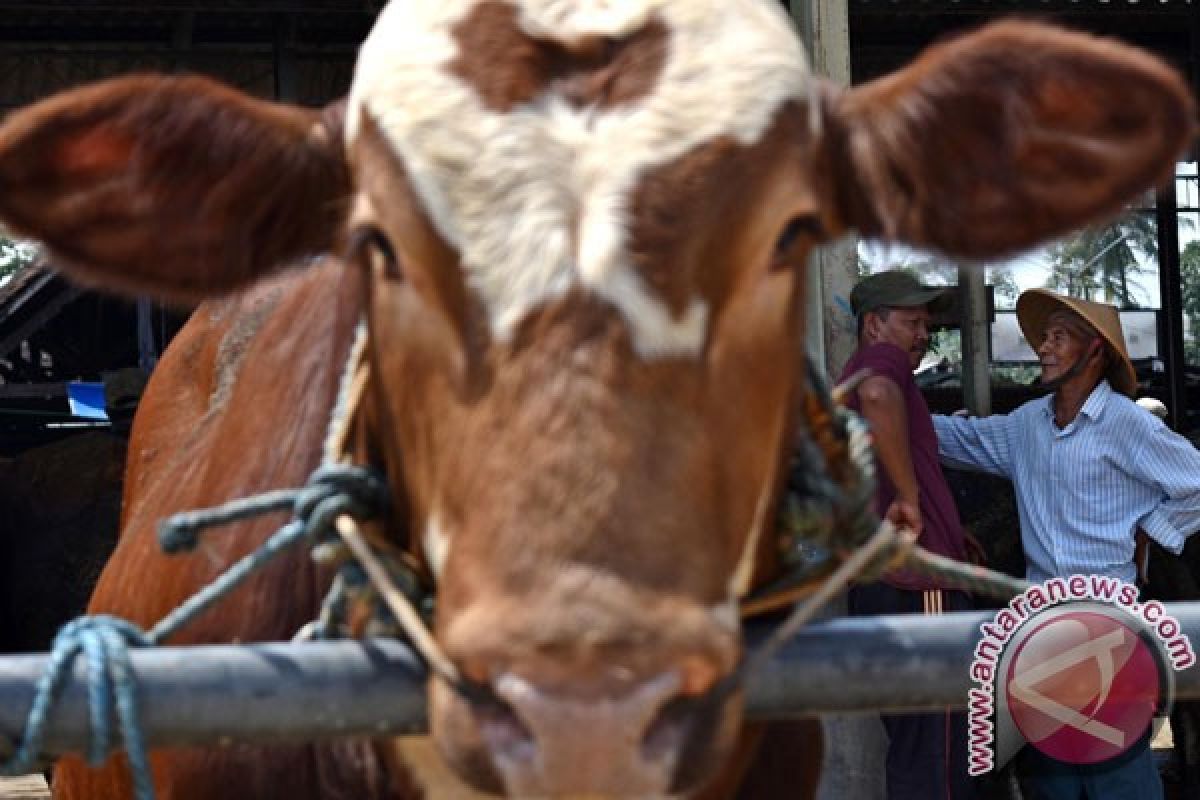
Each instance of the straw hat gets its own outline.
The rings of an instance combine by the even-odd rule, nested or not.
[[[1031,289],[1022,293],[1017,302],[1016,313],[1023,333],[1035,352],[1041,344],[1048,318],[1056,311],[1069,311],[1079,316],[1098,332],[1107,344],[1112,358],[1105,376],[1114,390],[1131,398],[1135,395],[1137,384],[1136,374],[1128,353],[1118,311],[1114,306],[1060,295],[1044,289]]]

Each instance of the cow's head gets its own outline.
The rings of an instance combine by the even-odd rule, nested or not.
[[[436,636],[459,668],[504,701],[477,707],[435,680],[430,715],[441,749],[470,781],[520,794],[587,792],[649,796],[693,787],[729,747],[739,716],[737,694],[715,690],[739,663],[738,597],[769,558],[772,518],[801,378],[804,264],[811,247],[851,228],[972,259],[1008,253],[1115,211],[1132,195],[1166,176],[1193,128],[1187,90],[1158,62],[1123,46],[1027,24],[999,25],[939,47],[901,73],[845,92],[814,79],[779,4],[769,0],[649,0],[639,3],[412,0],[385,9],[362,51],[348,104],[321,114],[259,102],[200,79],[144,77],[117,80],[60,96],[13,115],[0,131],[0,217],[50,244],[77,273],[131,290],[188,297],[236,288],[306,253],[335,249],[364,280],[373,374],[372,441],[439,585]]]

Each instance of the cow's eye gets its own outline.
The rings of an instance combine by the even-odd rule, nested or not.
[[[390,280],[401,280],[403,275],[397,255],[390,241],[384,232],[375,226],[368,225],[357,228],[351,233],[347,250],[347,260],[356,261],[368,267],[382,263],[384,275]]]
[[[802,241],[815,242],[825,238],[825,229],[816,213],[798,215],[790,219],[776,241],[772,262],[772,267],[779,267],[790,266],[794,264],[794,248]]]

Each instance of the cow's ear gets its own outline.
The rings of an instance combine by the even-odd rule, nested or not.
[[[1176,159],[1195,134],[1195,108],[1186,86],[1171,69],[1145,53],[1117,43],[1032,23],[1005,21],[931,49],[908,68],[878,80],[826,98],[830,189],[840,221],[866,235],[898,240],[969,259],[1006,255],[1114,214],[1140,192],[1169,178]]]
[[[45,242],[55,255],[55,264],[89,281],[129,292],[144,292],[170,298],[191,299],[240,286],[296,258],[329,249],[338,235],[350,184],[341,139],[339,106],[323,112],[267,103],[199,77],[134,76],[109,81],[64,93],[11,114],[0,127],[0,218],[13,230]]]

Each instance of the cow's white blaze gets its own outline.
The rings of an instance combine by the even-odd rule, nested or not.
[[[567,40],[586,33],[617,36],[633,33],[656,16],[668,30],[668,59],[649,94],[624,108],[576,108],[546,91],[505,114],[490,110],[450,66],[460,55],[452,30],[476,4],[474,0],[410,0],[388,5],[360,52],[348,110],[347,143],[353,143],[362,113],[370,113],[404,163],[418,195],[437,230],[460,252],[469,284],[485,302],[494,337],[504,341],[529,311],[575,287],[593,291],[615,306],[627,321],[636,350],[644,357],[695,355],[705,343],[710,309],[700,297],[693,297],[680,313],[673,313],[639,276],[628,253],[630,198],[641,176],[718,137],[728,136],[747,146],[759,140],[783,103],[811,91],[811,78],[801,46],[779,4],[769,0],[594,0],[514,0],[520,24],[528,35]]]

